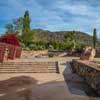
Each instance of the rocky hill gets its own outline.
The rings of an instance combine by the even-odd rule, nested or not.
[[[33,30],[35,31],[35,38],[38,40],[57,40],[64,41],[65,39],[65,34],[71,31],[65,31],[55,32],[51,32],[46,30],[38,29]],[[91,36],[86,33],[78,31],[76,31],[76,40],[80,40],[83,41],[88,44],[92,44],[92,36]]]

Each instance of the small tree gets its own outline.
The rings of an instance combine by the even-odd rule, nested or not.
[[[10,23],[5,25],[6,30],[7,34],[9,32],[13,32],[14,31],[13,26],[14,25]]]
[[[22,34],[23,24],[23,17],[18,17],[20,18],[13,19],[13,22],[14,30],[19,33]]]
[[[71,48],[72,50],[75,49],[76,41],[76,32],[74,31],[69,31],[71,32],[67,32],[65,35],[65,42],[70,43],[72,45]]]
[[[76,52],[81,53],[83,52],[83,48],[87,47],[86,46],[85,42],[80,40],[81,41],[77,41],[76,44]]]
[[[65,35],[65,41],[70,41],[75,40],[76,36],[76,32],[74,31],[70,31],[71,32],[67,32]]]
[[[93,33],[93,48],[96,48],[96,44],[97,38],[96,28],[94,28]]]

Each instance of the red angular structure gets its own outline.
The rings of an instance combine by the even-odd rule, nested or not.
[[[0,62],[3,62],[5,54],[5,51],[8,50],[7,60],[8,59],[20,58],[22,49],[21,49],[19,41],[16,35],[17,34],[11,33],[6,33],[6,34],[0,37]]]
[[[5,46],[6,45],[0,44],[0,62],[3,62],[4,58],[5,50]]]
[[[11,33],[7,33],[0,38],[0,42],[6,43],[9,44],[20,47],[19,41],[16,35],[17,34]]]

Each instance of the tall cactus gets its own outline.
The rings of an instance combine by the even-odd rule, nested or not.
[[[96,47],[97,35],[96,28],[94,28],[93,33],[93,48],[97,48]]]

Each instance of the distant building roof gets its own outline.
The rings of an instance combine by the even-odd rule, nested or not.
[[[16,35],[17,34],[11,33],[7,33],[3,35],[0,37],[0,42],[6,43],[9,44],[14,45],[19,47],[20,45],[19,41]]]

